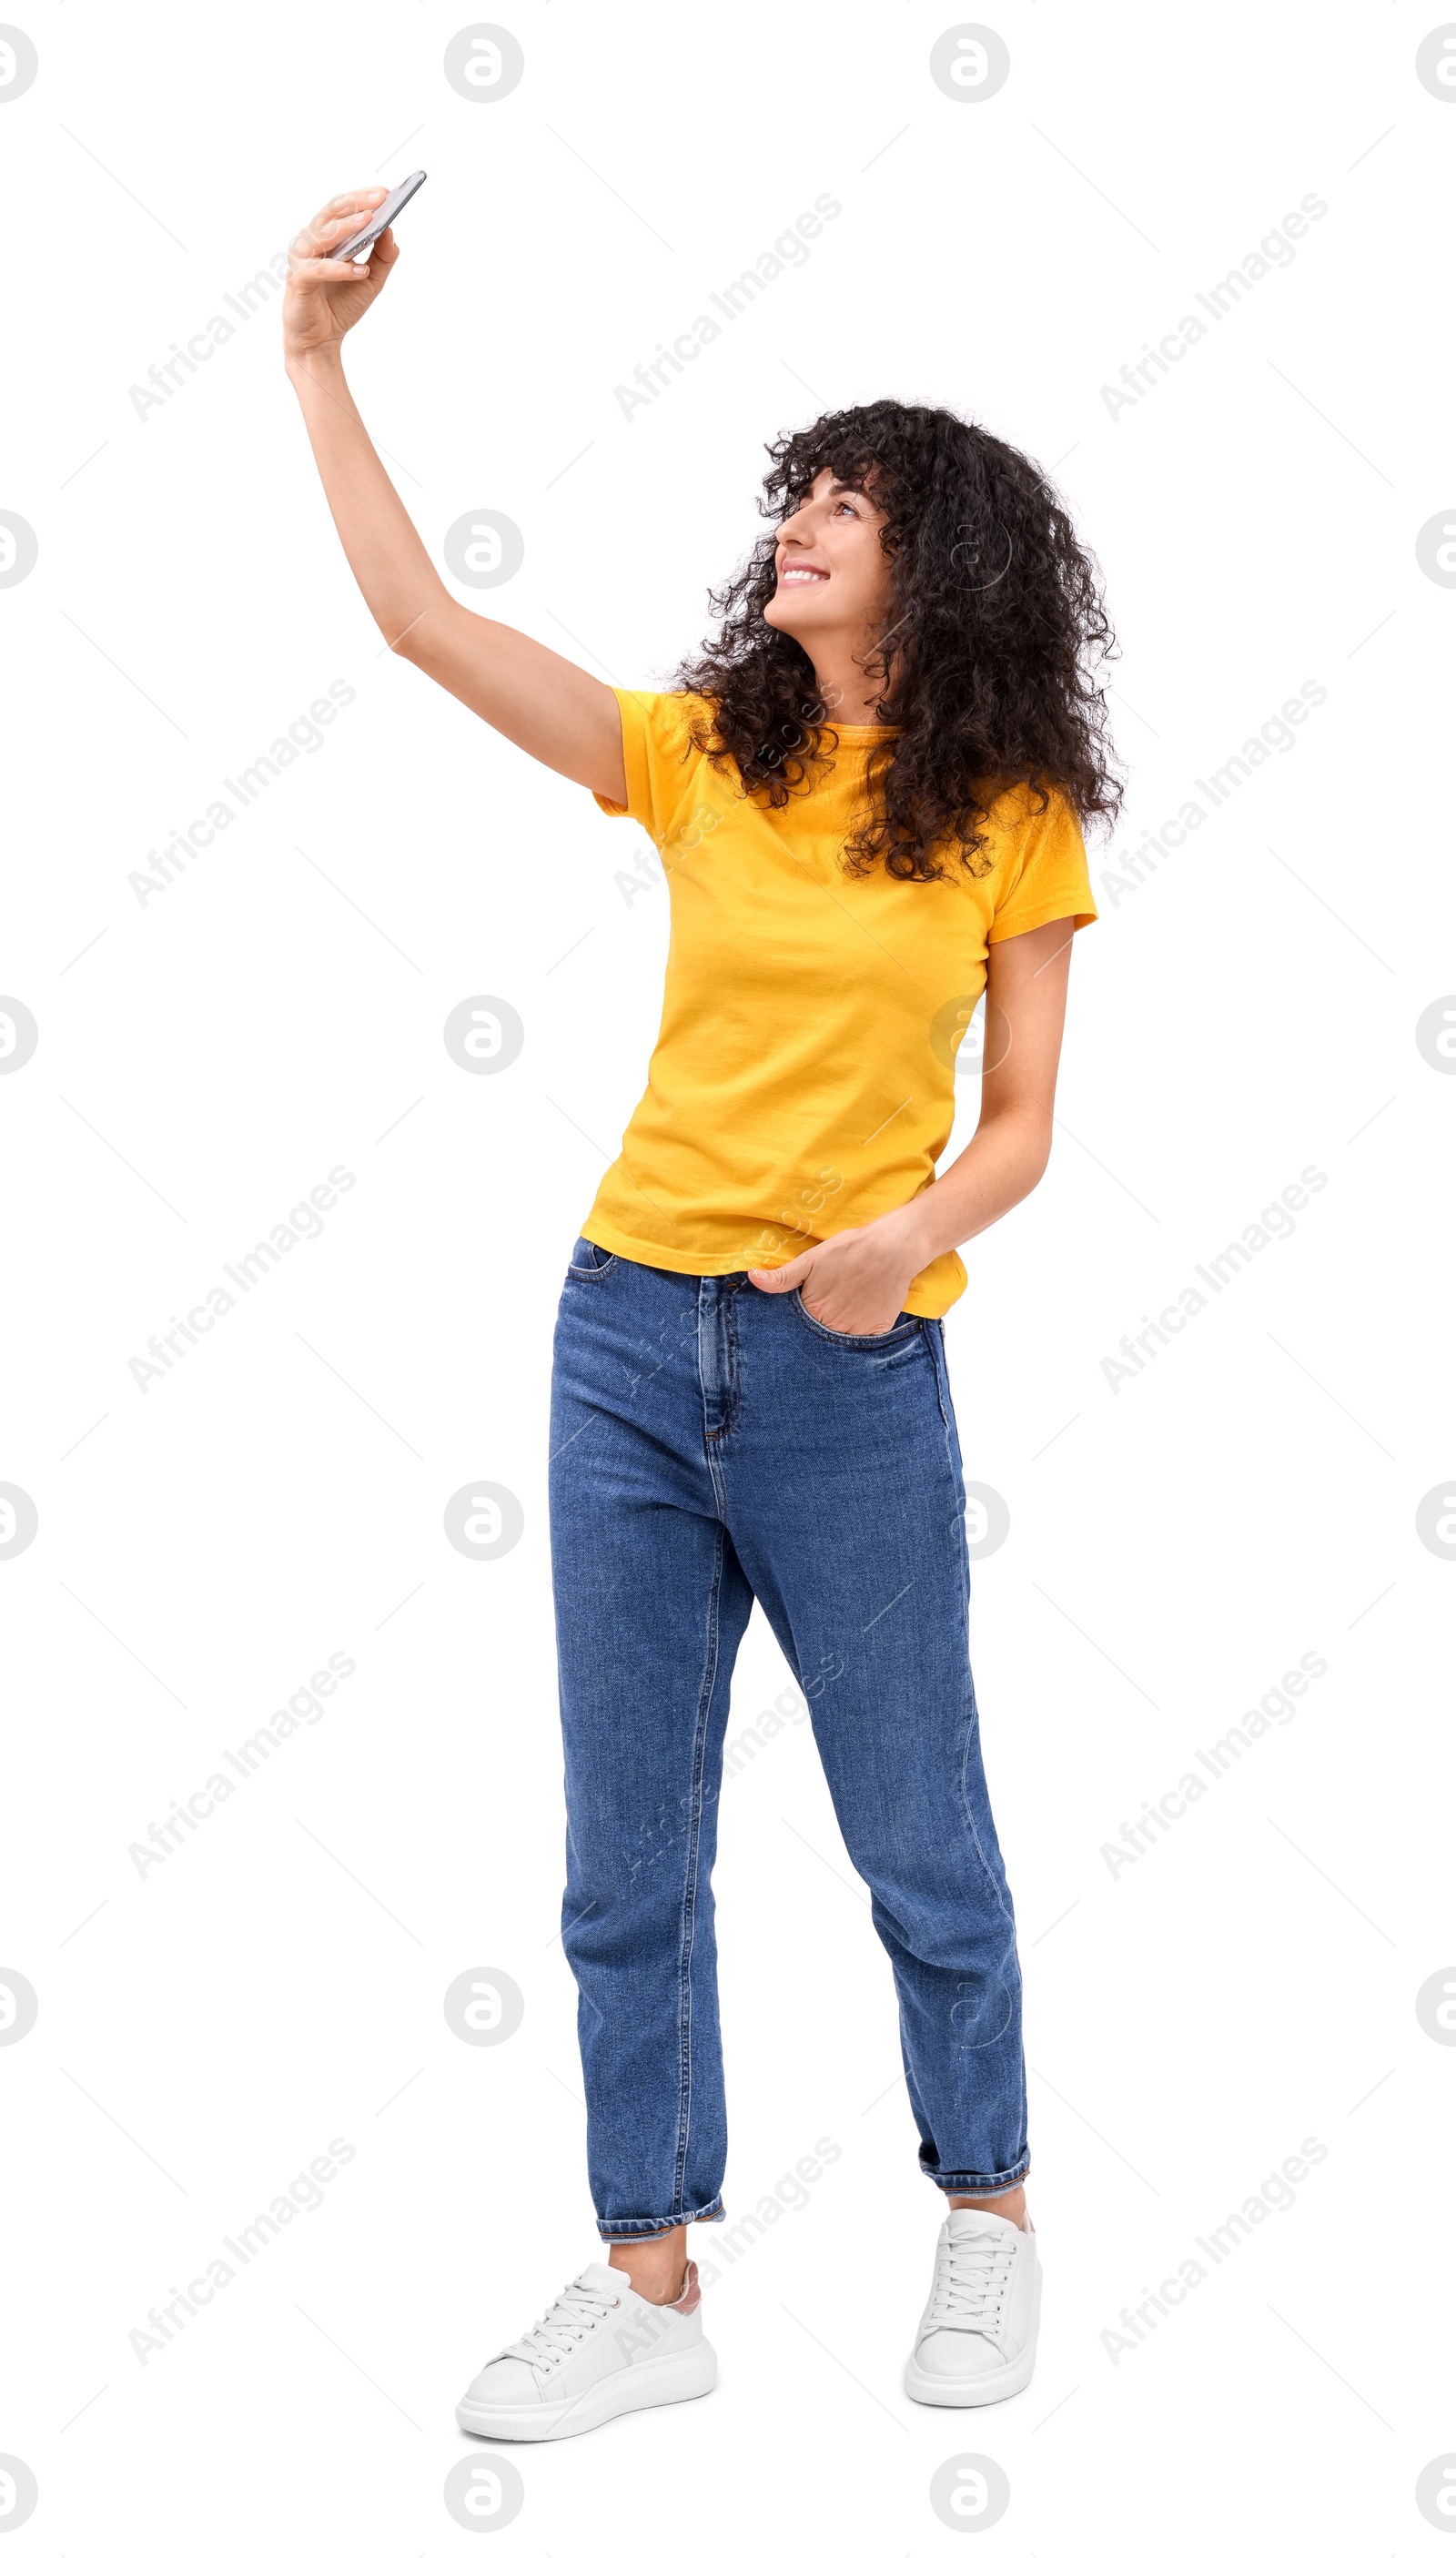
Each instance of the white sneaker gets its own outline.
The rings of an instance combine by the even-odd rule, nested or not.
[[[701,2297],[695,2263],[688,2261],[681,2295],[674,2303],[658,2307],[632,2290],[627,2274],[596,2262],[569,2284],[535,2327],[484,2366],[471,2383],[456,2412],[463,2430],[497,2440],[536,2441],[578,2434],[632,2410],[684,2400],[710,2391],[717,2377],[716,2354],[702,2334]]]
[[[979,2407],[1016,2394],[1029,2384],[1034,2370],[1041,2285],[1035,2235],[992,2211],[962,2206],[950,2209],[940,2231],[931,2297],[904,2377],[909,2396],[925,2404]]]

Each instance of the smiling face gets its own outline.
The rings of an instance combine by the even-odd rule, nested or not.
[[[826,662],[849,658],[861,666],[885,627],[892,565],[880,545],[880,530],[887,518],[864,492],[838,481],[827,467],[819,472],[798,509],[781,524],[776,543],[777,588],[763,611],[766,622],[800,641],[814,662],[823,690]]]

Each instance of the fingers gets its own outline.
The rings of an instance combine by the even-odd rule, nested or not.
[[[388,192],[384,187],[375,187],[344,192],[331,199],[314,219],[325,220],[371,210],[385,199]]]
[[[333,266],[336,273],[357,280],[381,280],[399,254],[391,231],[385,231],[372,243],[360,262],[352,258],[324,261]]]
[[[334,198],[303,226],[290,245],[291,253],[300,258],[327,258],[341,241],[363,225],[361,217],[374,211],[389,192],[381,187],[357,191]]]
[[[357,285],[367,277],[369,270],[349,260],[336,261],[326,257],[305,256],[293,262],[289,279],[305,290],[321,289],[326,291],[342,284]]]
[[[763,1290],[777,1293],[792,1291],[801,1285],[807,1276],[816,1258],[816,1248],[810,1248],[786,1263],[767,1269],[749,1269],[747,1275],[751,1282]]]
[[[365,280],[380,284],[400,254],[391,231],[385,231],[372,246],[365,262],[334,258],[326,250],[324,254],[290,255],[290,279],[306,290],[316,287],[327,290],[342,283],[354,285]]]

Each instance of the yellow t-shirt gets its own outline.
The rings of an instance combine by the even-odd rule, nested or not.
[[[744,798],[736,772],[718,768],[688,743],[695,696],[619,690],[628,795],[626,809],[597,793],[606,813],[636,817],[656,845],[669,886],[670,933],[661,1022],[646,1088],[582,1230],[606,1250],[675,1272],[712,1275],[776,1265],[834,1233],[908,1203],[930,1184],[951,1129],[955,1097],[954,1053],[985,984],[987,944],[1065,917],[1080,926],[1095,919],[1079,821],[1058,793],[1040,815],[1025,785],[1006,791],[986,820],[991,871],[974,879],[951,851],[946,882],[898,881],[878,865],[860,878],[845,873],[841,847],[864,816],[864,773],[875,729],[840,726],[833,765],[779,810]],[[911,1284],[906,1311],[940,1317],[963,1291],[967,1278],[958,1253],[938,1256]]]

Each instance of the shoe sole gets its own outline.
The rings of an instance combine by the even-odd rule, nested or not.
[[[951,2374],[932,2374],[921,2369],[913,2353],[906,2365],[904,2383],[908,2396],[922,2404],[978,2408],[1017,2395],[1030,2384],[1035,2368],[1038,2327],[1034,2324],[1032,2338],[1021,2353],[997,2370],[961,2377]],[[1041,2267],[1037,2267],[1033,2308],[1034,2321],[1039,2322],[1041,2291]]]
[[[717,2359],[713,2346],[705,2342],[695,2347],[624,2369],[601,2380],[575,2398],[562,2402],[542,2402],[538,2407],[494,2407],[465,2398],[456,2409],[457,2421],[465,2431],[486,2438],[512,2441],[543,2441],[581,2434],[628,2412],[684,2401],[710,2392],[717,2380]]]
[[[980,2407],[1016,2395],[1029,2385],[1035,2368],[1035,2345],[1000,2370],[959,2379],[954,2376],[923,2373],[912,2357],[905,2369],[905,2386],[908,2396],[923,2404],[962,2407]]]

